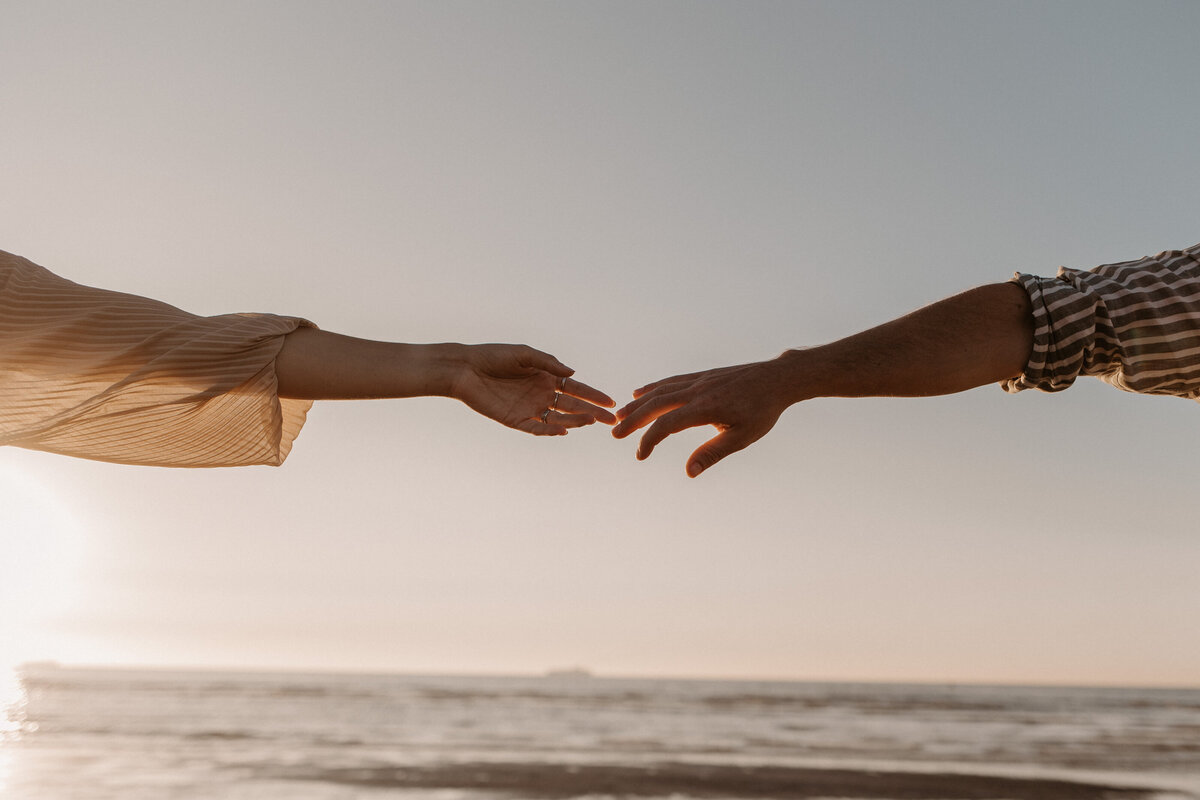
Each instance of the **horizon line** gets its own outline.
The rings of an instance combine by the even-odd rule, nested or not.
[[[878,685],[936,687],[1015,688],[1191,691],[1200,691],[1200,684],[1107,682],[1072,682],[1059,680],[975,679],[894,679],[874,677],[805,677],[704,675],[615,673],[599,672],[585,666],[551,667],[541,671],[497,671],[288,666],[202,665],[174,663],[137,664],[114,662],[72,663],[49,659],[30,659],[10,666],[14,672],[38,669],[126,672],[205,672],[229,674],[339,676],[484,678],[568,680],[584,682],[589,680],[820,684],[841,685]]]

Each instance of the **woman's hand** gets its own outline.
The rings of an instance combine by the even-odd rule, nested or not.
[[[618,424],[613,431],[615,438],[623,438],[646,425],[650,426],[640,440],[637,457],[640,461],[650,456],[655,446],[669,435],[695,426],[712,425],[720,432],[692,453],[685,466],[688,477],[695,477],[725,457],[750,445],[770,431],[782,413],[793,401],[787,391],[782,360],[767,361],[716,369],[672,377],[649,384],[635,391],[633,401],[617,411]]]
[[[536,435],[564,435],[571,429],[599,422],[612,425],[617,419],[603,407],[613,407],[616,403],[604,393],[570,377],[575,372],[550,355],[524,345],[484,344],[465,347],[461,365],[452,381],[449,393],[479,413],[509,427]]]
[[[613,425],[616,417],[604,408],[616,405],[606,394],[570,378],[574,371],[549,355],[524,345],[497,344],[467,345],[454,343],[412,344],[372,341],[304,327],[288,335],[275,363],[279,396],[313,400],[444,396],[457,398],[476,411],[507,426],[536,435],[563,435],[570,429],[598,421]]]

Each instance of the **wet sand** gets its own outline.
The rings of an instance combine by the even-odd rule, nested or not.
[[[299,774],[289,769],[287,777],[374,788],[471,790],[510,794],[516,797],[554,800],[592,794],[634,797],[679,795],[693,797],[779,798],[783,799],[845,797],[908,800],[936,799],[975,800],[1110,800],[1142,798],[1158,793],[1154,790],[1134,787],[1117,787],[1071,781],[941,773],[882,772],[808,768],[667,763],[638,766],[623,766],[531,763],[466,763],[411,767],[352,768],[343,770],[321,770],[319,774]]]

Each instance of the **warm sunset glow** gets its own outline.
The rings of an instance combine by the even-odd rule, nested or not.
[[[717,2],[491,3],[168,2],[115,4],[66,0],[5,6],[0,72],[3,249],[77,283],[145,295],[197,314],[266,312],[306,317],[328,332],[407,342],[523,342],[553,354],[623,404],[636,387],[677,374],[772,358],[786,349],[833,341],[975,286],[1122,261],[1197,244],[1195,39],[1200,3]],[[0,446],[0,664],[47,659],[71,663],[430,672],[525,672],[578,663],[599,674],[911,681],[1195,684],[1200,680],[1195,479],[1200,407],[1177,398],[1142,398],[1084,378],[1064,393],[1009,395],[994,386],[932,399],[811,400],[790,408],[763,439],[691,481],[683,464],[712,431],[682,431],[637,462],[637,437],[615,441],[600,424],[553,439],[526,438],[443,398],[316,404],[285,466],[219,470],[140,469]]]

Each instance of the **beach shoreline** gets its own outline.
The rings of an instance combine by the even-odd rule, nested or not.
[[[233,800],[335,800],[371,796],[484,800],[770,800],[1200,800],[1200,690],[932,686],[740,682],[594,678],[585,680],[497,677],[166,672],[61,668],[24,673],[9,713],[12,732],[3,749],[9,772],[0,789],[24,800],[116,800],[129,797],[226,798]]]
[[[374,789],[484,791],[540,800],[555,800],[592,795],[627,797],[665,797],[669,796],[763,798],[801,800],[832,797],[885,798],[892,800],[928,800],[935,797],[962,800],[1111,800],[1159,797],[1170,793],[1155,787],[1102,784],[1062,779],[1012,777],[951,772],[884,771],[761,765],[753,766],[672,761],[646,764],[476,762],[324,769],[288,768],[272,771],[271,779],[317,781]]]

